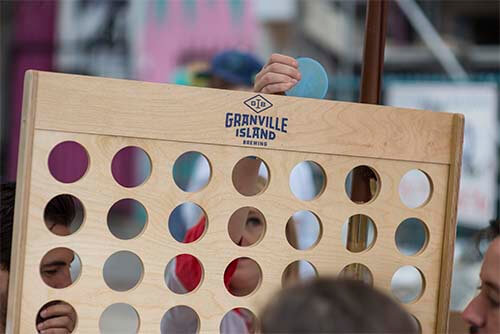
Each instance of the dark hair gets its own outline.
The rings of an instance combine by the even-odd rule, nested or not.
[[[484,248],[481,247],[484,245],[483,241],[487,244],[494,240],[496,238],[500,236],[500,219],[495,219],[497,220],[491,220],[489,226],[479,231],[479,232],[476,237],[476,247],[478,252],[481,257],[484,255],[483,253],[484,249]]]
[[[15,183],[10,182],[0,184],[0,242],[1,240],[0,249],[0,269],[5,269],[9,270],[10,266],[10,261],[12,238],[12,232],[14,212],[15,192]]]
[[[389,297],[360,281],[348,280],[327,279],[323,278],[284,289],[264,308],[261,317],[261,325],[262,333],[356,333],[418,333],[418,326],[415,320],[394,301]]]
[[[493,241],[494,239],[500,235],[500,219],[495,219],[497,220],[491,220],[489,226],[483,230],[481,232],[482,237],[487,239],[489,241]]]
[[[16,182],[10,182],[8,183],[1,183],[0,188],[0,268],[3,269],[10,270],[11,249],[12,245],[15,196],[16,188]],[[43,219],[51,221],[55,224],[69,226],[73,220],[76,213],[74,201],[70,195],[59,195],[52,199],[46,206]]]

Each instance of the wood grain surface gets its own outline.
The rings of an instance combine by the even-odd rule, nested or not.
[[[452,114],[367,105],[264,95],[274,105],[259,114],[288,119],[287,133],[281,133],[265,147],[245,146],[233,129],[224,127],[226,112],[254,114],[243,102],[256,94],[37,72],[29,74],[37,78],[38,86],[24,91],[29,97],[24,104],[24,116],[36,127],[24,129],[20,165],[23,181],[17,198],[22,202],[16,208],[16,247],[14,273],[19,282],[10,286],[10,292],[19,297],[12,302],[8,317],[10,332],[15,333],[34,333],[36,313],[49,300],[64,300],[74,307],[78,315],[77,333],[98,333],[99,317],[108,305],[125,301],[136,309],[140,318],[140,333],[158,333],[162,316],[173,305],[189,305],[200,315],[200,332],[218,332],[221,319],[233,307],[246,307],[257,314],[266,301],[281,287],[281,274],[291,262],[304,259],[314,265],[320,276],[335,276],[349,263],[365,264],[372,273],[375,286],[391,294],[391,279],[399,267],[412,265],[422,273],[425,283],[424,291],[417,301],[404,305],[419,321],[424,333],[440,332],[447,317],[456,215],[456,203],[463,124]],[[44,284],[39,274],[39,264],[44,254],[55,247],[68,247],[77,253],[83,263],[81,277],[66,289],[52,289]],[[86,174],[75,183],[65,184],[54,179],[48,169],[48,156],[54,146],[66,140],[77,141],[87,150],[90,160]],[[60,194],[71,194],[81,201],[85,210],[85,222],[75,234],[63,237],[52,234],[45,226],[43,219],[44,208],[51,199]],[[139,236],[130,240],[119,240],[107,229],[106,218],[111,205],[123,198],[134,198],[143,204],[148,214],[147,226]],[[152,171],[145,183],[135,188],[120,187],[111,174],[111,161],[118,150],[131,145],[141,147],[151,159]],[[102,269],[107,258],[118,250],[128,250],[139,256],[144,266],[144,273],[139,284],[128,292],[113,291],[104,283]],[[176,242],[168,231],[168,217],[176,206],[187,201],[197,203],[207,213],[208,227],[202,239],[190,244]],[[175,185],[172,175],[173,164],[180,154],[196,150],[206,156],[213,171],[207,187],[195,193],[184,192]],[[202,282],[196,290],[184,295],[174,294],[165,285],[163,276],[166,264],[175,256],[184,253],[192,254],[201,261],[204,272]],[[264,213],[267,223],[264,238],[254,246],[242,248],[232,243],[227,232],[228,220],[232,213],[242,206],[252,206]],[[263,275],[258,290],[246,297],[233,297],[224,287],[223,274],[227,265],[236,257],[249,256],[259,264]],[[236,192],[231,180],[233,166],[245,156],[259,156],[269,168],[270,183],[263,193],[249,198]],[[319,197],[310,201],[302,201],[294,197],[289,186],[290,173],[295,164],[311,159],[322,167],[326,176],[326,188]],[[322,236],[316,247],[303,251],[294,249],[286,242],[285,227],[289,217],[299,210],[311,210],[322,223]],[[352,253],[344,248],[341,238],[342,225],[353,214],[365,214],[374,220],[377,233],[373,247],[361,253]],[[380,190],[374,200],[364,205],[351,202],[344,190],[347,174],[358,165],[372,166],[380,178]],[[423,170],[432,180],[432,195],[424,206],[413,209],[406,207],[400,200],[398,188],[402,176],[411,169]],[[430,234],[425,249],[413,256],[404,256],[395,245],[395,232],[401,221],[412,217],[422,220]]]

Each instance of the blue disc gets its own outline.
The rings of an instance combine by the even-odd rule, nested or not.
[[[284,93],[288,96],[291,96],[313,98],[321,99],[325,97],[328,89],[328,77],[326,72],[322,65],[314,59],[305,57],[297,58],[298,68],[301,74],[301,78],[296,85]]]

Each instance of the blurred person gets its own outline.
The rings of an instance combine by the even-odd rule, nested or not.
[[[352,280],[342,280],[322,278],[295,285],[280,291],[264,308],[261,314],[261,334],[280,333],[380,333],[418,333],[418,328],[414,319],[398,304],[389,297],[366,284]]]
[[[489,227],[482,232],[479,240],[484,239],[491,242],[485,254],[480,274],[481,284],[479,288],[480,292],[468,305],[465,309],[462,314],[463,319],[470,325],[470,333],[481,333],[496,334],[500,333],[500,218],[491,222]]]
[[[262,69],[262,62],[256,57],[250,53],[237,50],[225,50],[216,54],[212,59],[210,65],[210,69],[207,71],[198,73],[197,77],[205,77],[208,81],[208,86],[211,88],[248,91],[252,91],[256,74]]]
[[[16,183],[3,183],[0,188],[1,201],[0,230],[1,245],[0,262],[0,333],[5,333],[7,307],[9,274],[10,268],[14,213]],[[52,302],[47,305],[37,317],[37,329],[41,334],[60,333],[71,333],[75,327],[76,319],[76,314],[74,310],[69,304],[62,302]],[[40,274],[43,281],[48,285],[55,288],[63,288],[71,285],[70,265],[74,257],[74,253],[66,249],[58,249],[49,253],[43,258],[40,268]],[[44,216],[48,229],[59,235],[70,235],[69,226],[75,215],[75,209],[73,201],[70,196],[59,196],[47,205]]]

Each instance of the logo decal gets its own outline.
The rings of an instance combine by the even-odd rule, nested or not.
[[[268,109],[273,106],[272,103],[265,98],[259,94],[251,98],[244,101],[244,104],[256,113],[259,113],[263,111]]]
[[[287,134],[288,118],[270,115],[262,115],[248,114],[236,112],[226,112],[225,117],[225,128],[234,130],[235,137],[241,139],[243,145],[260,146],[268,146],[268,143],[274,141],[279,134]],[[244,101],[244,104],[258,114],[274,105],[271,102],[260,95],[257,95]]]

